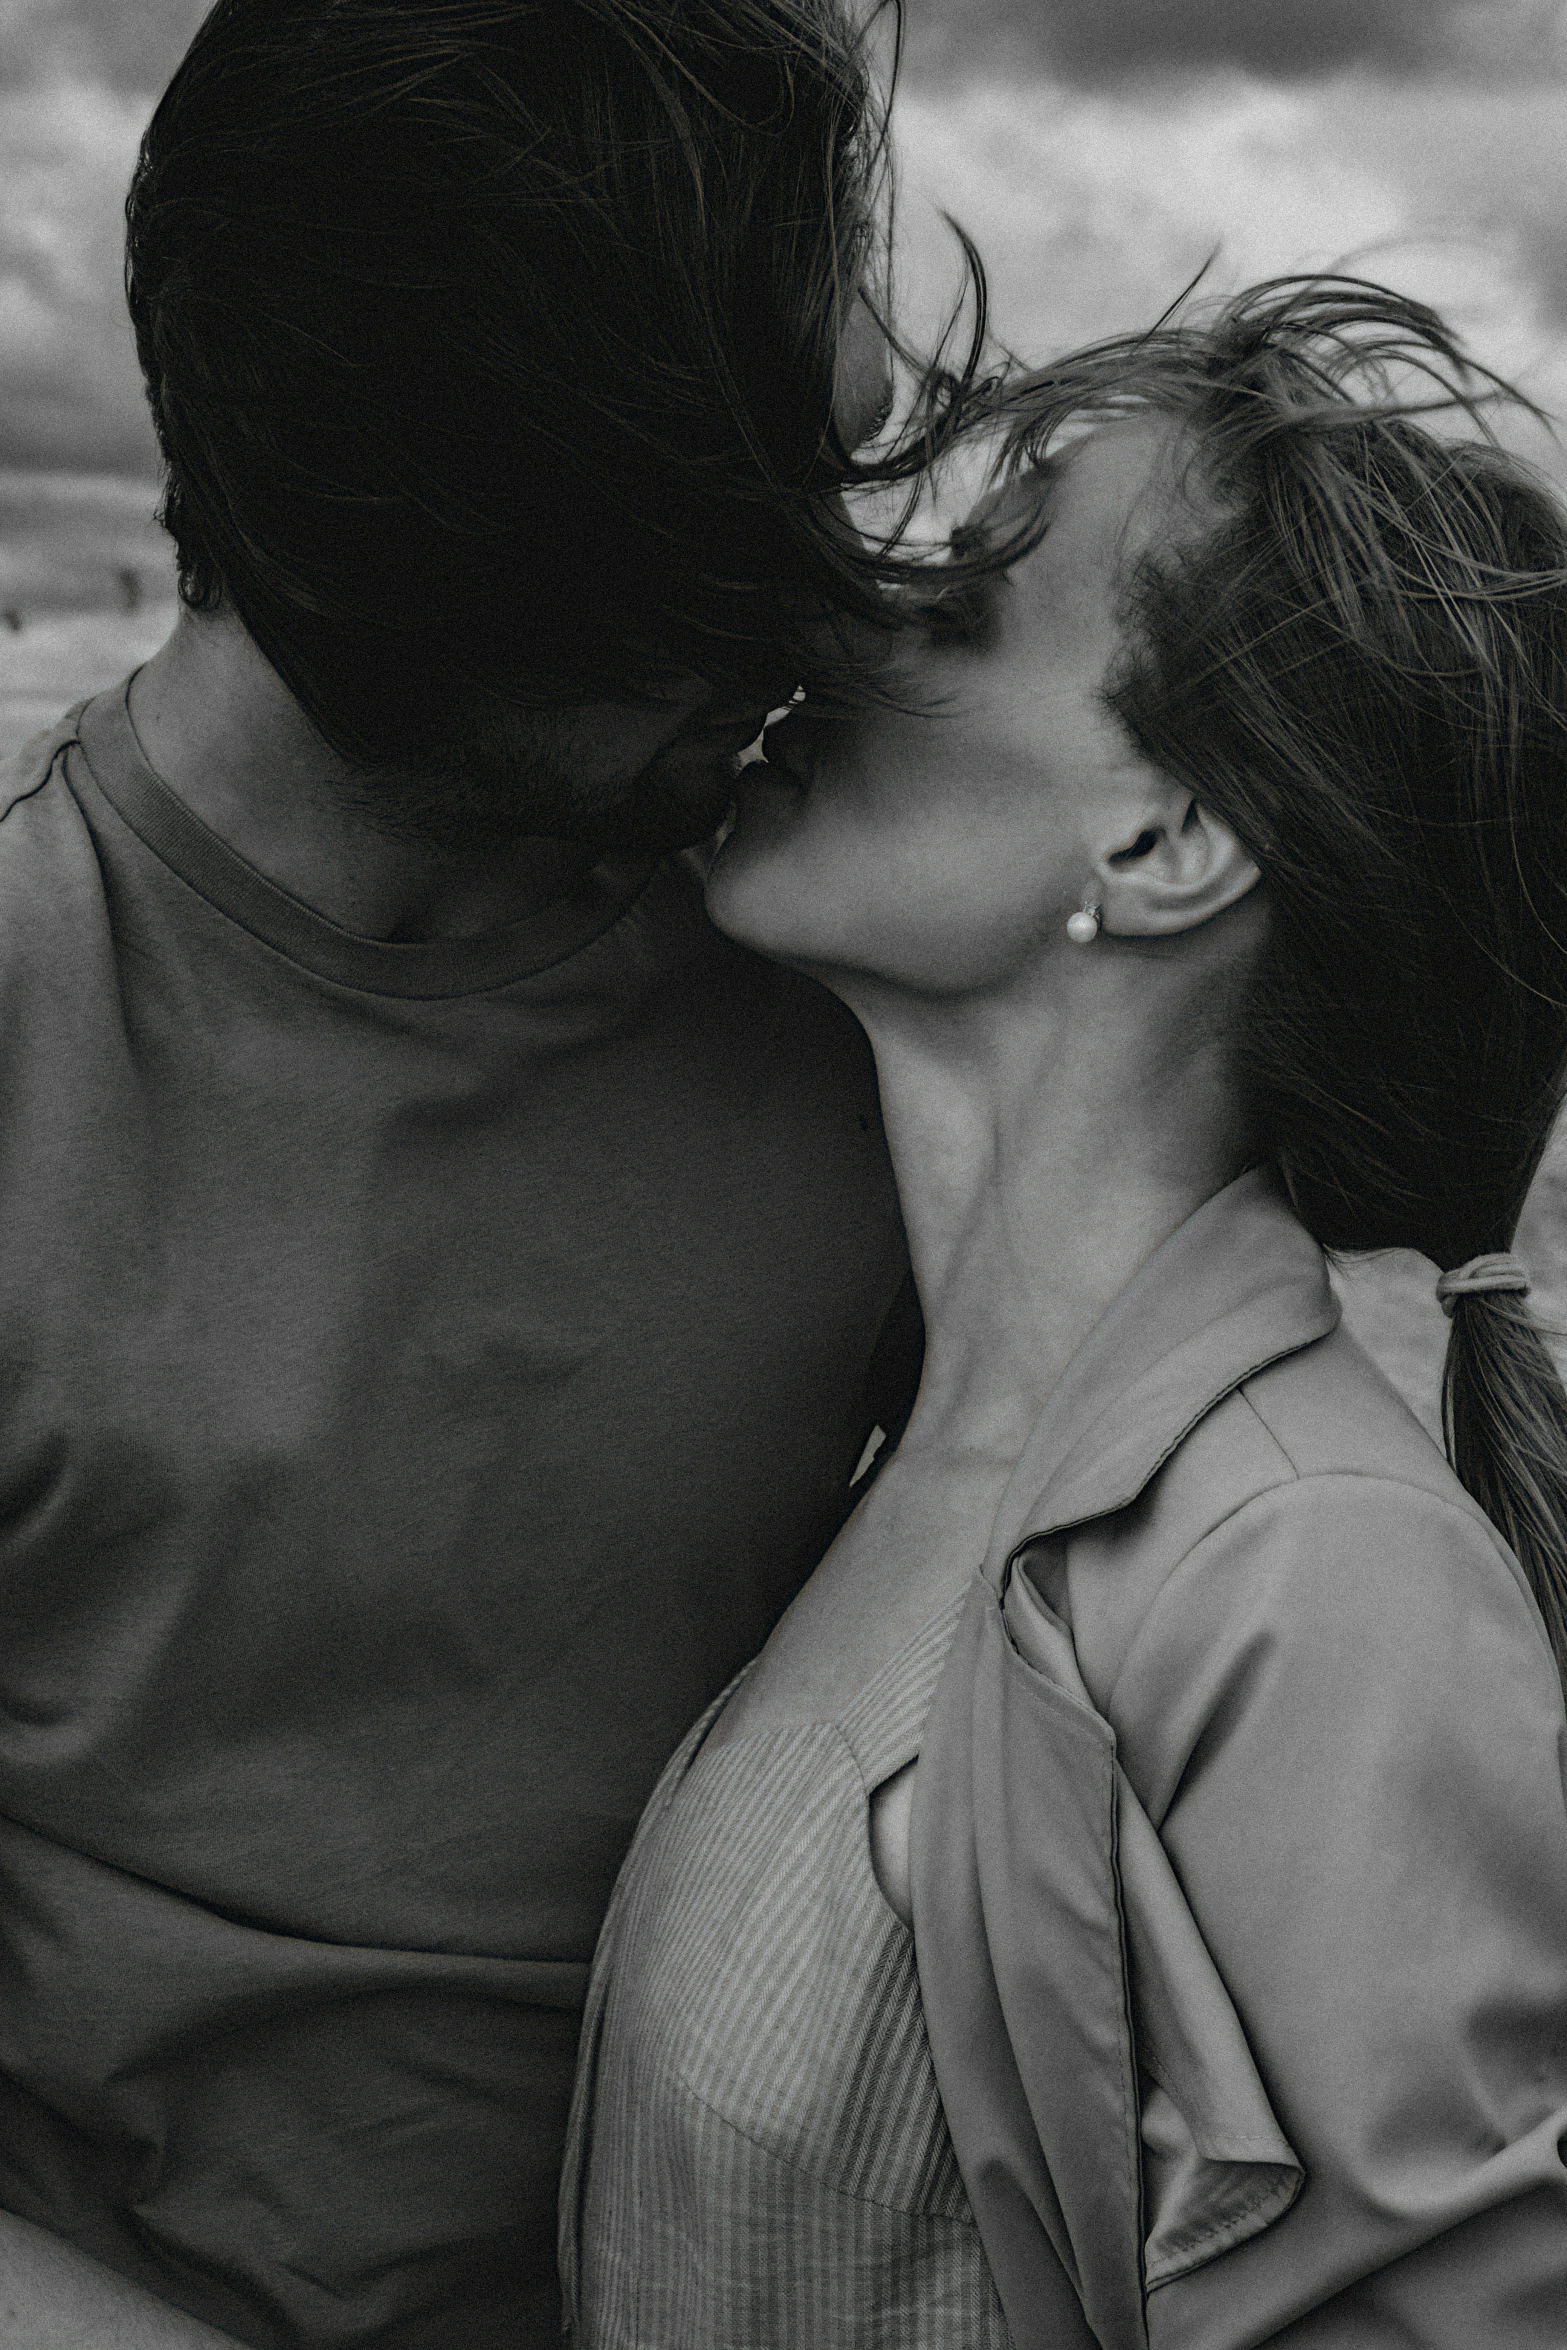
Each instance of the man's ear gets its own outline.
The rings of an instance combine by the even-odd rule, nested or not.
[[[1095,860],[1104,931],[1111,936],[1170,936],[1198,926],[1245,897],[1260,880],[1260,870],[1229,826],[1201,805],[1189,791],[1161,779],[1148,783],[1134,816],[1123,822]]]

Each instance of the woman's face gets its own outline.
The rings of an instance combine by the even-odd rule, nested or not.
[[[1045,495],[1049,525],[1038,549],[982,589],[969,626],[941,617],[896,643],[889,680],[913,710],[875,709],[848,719],[797,712],[769,733],[767,763],[743,771],[734,825],[713,867],[708,904],[721,929],[771,955],[831,975],[867,974],[919,992],[954,994],[1004,985],[1042,954],[1071,953],[1063,925],[1091,885],[1092,860],[1117,805],[1139,798],[1149,772],[1101,696],[1119,649],[1118,588],[1168,506],[1161,493],[1172,438],[1167,426],[1139,419],[1102,428],[1022,488],[999,493],[976,516],[977,527],[1003,529]]]

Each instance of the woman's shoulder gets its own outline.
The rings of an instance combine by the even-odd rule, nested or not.
[[[1079,1660],[1096,1705],[1134,1745],[1205,1689],[1210,1704],[1237,1702],[1237,1690],[1289,1681],[1317,1691],[1326,1719],[1339,1696],[1405,1680],[1467,1702],[1471,1680],[1494,1676],[1547,1711],[1560,1712],[1559,1684],[1543,1624],[1519,1566],[1498,1531],[1461,1485],[1436,1443],[1343,1326],[1254,1374],[1220,1400],[1184,1438],[1131,1508],[1065,1537],[1054,1570],[1065,1589]]]
[[[1210,1520],[1190,1548],[1204,1554],[1193,1570],[1231,1545],[1249,1561],[1258,1593],[1276,1591],[1280,1607],[1308,1606],[1314,1594],[1295,1585],[1314,1581],[1319,1600],[1327,1578],[1345,1578],[1365,1591],[1405,1595],[1414,1581],[1430,1603],[1439,1584],[1454,1578],[1462,1591],[1482,1590],[1548,1651],[1548,1642],[1520,1566],[1497,1528],[1460,1482],[1441,1448],[1376,1363],[1341,1323],[1322,1340],[1261,1369],[1221,1403],[1204,1445],[1200,1431],[1187,1459],[1172,1458],[1171,1491],[1210,1485],[1211,1453],[1238,1445],[1234,1423],[1245,1419],[1245,1456],[1255,1472],[1253,1490],[1231,1490],[1227,1508],[1196,1512]]]

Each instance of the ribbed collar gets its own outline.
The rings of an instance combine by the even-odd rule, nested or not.
[[[1008,1483],[994,1525],[984,1573],[1000,1589],[1008,1562],[1022,1544],[1130,1505],[1197,1422],[1254,1372],[1328,1334],[1341,1318],[1321,1249],[1295,1217],[1274,1174],[1254,1168],[1209,1199],[1151,1255],[1080,1346],[1055,1385]]]
[[[441,999],[489,991],[535,975],[581,950],[615,923],[648,885],[657,861],[641,854],[596,865],[568,895],[526,920],[474,938],[397,944],[345,931],[270,881],[199,819],[147,764],[130,721],[128,681],[86,704],[77,723],[77,741],[99,792],[143,844],[203,899],[259,940],[316,976],[368,993],[411,999]]]

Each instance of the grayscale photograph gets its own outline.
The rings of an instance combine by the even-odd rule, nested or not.
[[[1567,2350],[1567,531],[1567,0],[0,0],[0,2350]]]

